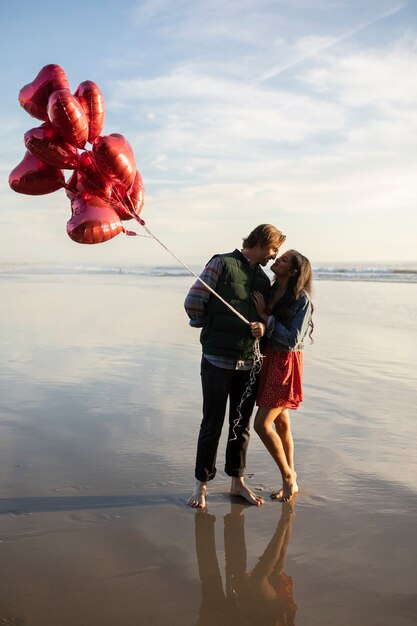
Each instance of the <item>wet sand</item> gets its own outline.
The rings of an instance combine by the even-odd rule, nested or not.
[[[0,623],[37,626],[176,625],[290,624],[319,626],[411,626],[417,619],[417,567],[416,542],[417,500],[417,461],[415,453],[416,322],[417,285],[316,282],[315,344],[305,352],[305,402],[300,410],[292,413],[301,492],[292,506],[270,501],[257,510],[228,495],[229,482],[223,471],[224,438],[219,452],[218,475],[210,487],[207,512],[191,510],[185,503],[192,490],[195,445],[201,409],[198,332],[188,327],[182,308],[183,297],[192,281],[188,277],[154,278],[123,276],[1,276],[0,318],[1,361],[0,374]],[[254,433],[249,450],[248,484],[264,496],[278,485],[274,466]]]

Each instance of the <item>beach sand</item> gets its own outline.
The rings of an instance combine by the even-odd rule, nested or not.
[[[237,624],[319,626],[412,626],[417,621],[417,507],[416,404],[417,284],[317,281],[315,287],[315,343],[305,347],[304,404],[292,416],[300,492],[292,506],[268,500],[264,506],[256,509],[228,495],[229,481],[223,470],[225,434],[219,451],[218,474],[210,486],[207,513],[185,506],[193,487],[195,446],[201,414],[199,333],[188,326],[182,303],[193,278],[114,275],[23,275],[0,275],[2,294],[0,305],[0,578],[0,624],[47,626],[230,625]],[[280,483],[272,461],[253,432],[248,457],[248,485],[265,496]]]

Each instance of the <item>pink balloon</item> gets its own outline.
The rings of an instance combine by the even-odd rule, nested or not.
[[[76,194],[71,202],[72,216],[67,225],[67,232],[70,238],[77,243],[90,244],[102,243],[111,239],[120,233],[125,231],[118,215],[109,203],[102,198],[86,193]]]
[[[112,197],[118,205],[114,208],[122,220],[128,220],[139,216],[144,204],[144,187],[142,177],[137,169],[134,181],[131,188],[129,190],[125,187],[121,185],[114,185],[112,195]]]
[[[43,67],[33,81],[25,86],[20,90],[18,98],[21,106],[32,116],[41,120],[48,121],[47,106],[49,97],[53,91],[63,89],[69,89],[69,84],[64,71],[61,67],[55,64],[50,64]]]
[[[78,87],[74,95],[80,102],[86,114],[89,128],[88,140],[91,144],[96,138],[100,136],[104,125],[105,110],[104,103],[104,99],[101,91],[97,84],[92,81],[83,81]]]
[[[51,193],[65,186],[65,180],[63,172],[59,169],[45,163],[37,158],[27,151],[23,159],[13,170],[9,176],[9,185],[16,192],[29,195],[39,195]]]
[[[93,142],[93,151],[97,165],[104,175],[116,183],[129,187],[133,184],[136,172],[136,166],[135,159],[132,148],[126,139],[121,135],[117,133],[99,137]]]
[[[78,99],[72,95],[69,89],[60,89],[51,94],[48,101],[47,111],[50,120],[59,134],[69,143],[79,148],[83,148],[88,138],[88,123],[86,115],[82,106]]]
[[[88,193],[102,197],[110,198],[112,194],[112,182],[104,177],[96,165],[93,153],[90,151],[85,151],[80,155],[78,167],[68,182],[68,187],[72,188],[67,190],[67,194],[70,199],[77,193]]]
[[[37,158],[52,166],[64,169],[73,169],[77,166],[79,158],[78,151],[76,147],[66,142],[59,136],[50,122],[46,122],[39,127],[28,130],[24,136],[24,142],[27,149]]]

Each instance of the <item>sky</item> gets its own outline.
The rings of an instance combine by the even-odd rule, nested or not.
[[[145,186],[145,204],[141,214],[151,232],[186,263],[204,264],[214,253],[231,251],[258,223],[272,223],[287,235],[286,247],[299,249],[316,265],[331,262],[413,261],[417,260],[417,0],[118,0],[74,0],[70,3],[20,1],[0,4],[2,70],[0,180],[0,263],[50,263],[76,265],[169,265],[176,262],[152,237],[126,237],[123,232],[110,241],[96,245],[74,244],[65,231],[72,209],[63,189],[41,197],[13,193],[8,184],[8,175],[24,156],[23,134],[41,123],[19,107],[18,93],[46,64],[56,63],[65,70],[73,93],[82,80],[96,81],[104,96],[106,116],[103,134],[120,133],[131,143]],[[144,236],[143,228],[131,221],[124,224]]]

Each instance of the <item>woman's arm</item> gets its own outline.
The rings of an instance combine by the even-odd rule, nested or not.
[[[311,301],[305,296],[300,298],[294,315],[288,326],[286,326],[280,322],[272,315],[268,317],[266,325],[268,338],[270,337],[289,348],[294,348],[303,340],[307,332],[311,313]]]

